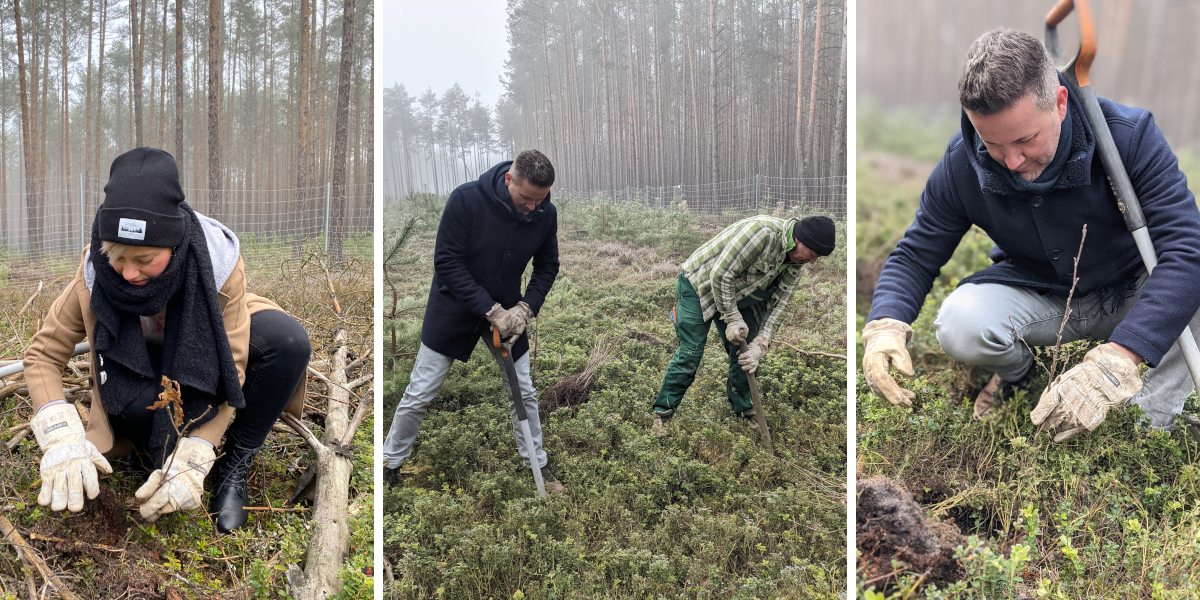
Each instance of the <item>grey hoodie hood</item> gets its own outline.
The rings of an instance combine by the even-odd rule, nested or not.
[[[197,217],[204,232],[213,269],[214,279],[218,290],[222,287],[235,268],[240,252],[240,243],[236,235],[219,221],[196,212]],[[95,270],[90,258],[90,248],[84,256],[84,274],[86,287],[91,293],[95,280]]]

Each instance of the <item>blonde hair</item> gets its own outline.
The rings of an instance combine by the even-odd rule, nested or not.
[[[107,241],[101,241],[101,252],[109,258],[110,262],[113,261],[118,260],[124,253],[132,248],[131,246],[115,242]]]

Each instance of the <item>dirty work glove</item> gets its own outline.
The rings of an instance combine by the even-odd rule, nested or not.
[[[1137,365],[1110,343],[1104,343],[1089,351],[1082,362],[1064,373],[1058,376],[1041,396],[1040,401],[1031,414],[1032,423],[1060,432],[1054,437],[1054,442],[1061,442],[1085,430],[1092,431],[1102,423],[1108,411],[1121,405],[1139,391],[1143,385]]]
[[[142,516],[152,522],[165,514],[179,510],[190,510],[202,508],[200,500],[203,492],[203,480],[215,461],[214,449],[209,443],[199,438],[189,437],[179,439],[174,452],[163,462],[163,467],[152,472],[146,483],[135,492],[135,497],[143,503],[139,509]]]
[[[743,370],[751,373],[755,373],[760,360],[767,353],[769,344],[769,337],[760,334],[751,342],[743,347],[739,354],[738,362]]]
[[[735,345],[741,345],[745,343],[749,334],[749,328],[739,311],[735,309],[730,318],[726,319],[727,325],[725,336],[728,341]]]
[[[862,329],[862,341],[864,350],[863,367],[864,376],[871,390],[877,395],[885,398],[894,405],[911,407],[911,400],[916,397],[914,392],[901,388],[891,376],[889,372],[889,363],[903,374],[910,377],[914,375],[911,358],[907,350],[907,343],[912,339],[913,331],[909,325],[891,318],[882,318],[869,323]]]
[[[491,325],[498,330],[502,339],[509,340],[510,338],[519,337],[520,333],[523,333],[526,322],[522,317],[522,313],[518,307],[508,310],[504,309],[500,303],[495,303],[492,308],[485,316]]]
[[[39,505],[50,505],[53,512],[67,509],[76,512],[83,510],[85,490],[88,499],[94,499],[99,493],[98,470],[105,474],[112,474],[112,467],[93,444],[85,439],[85,429],[74,405],[64,403],[43,407],[29,423],[43,454],[40,464],[40,473],[42,485],[38,498]]]
[[[519,319],[519,323],[512,336],[508,339],[508,343],[513,344],[525,332],[526,326],[534,319],[534,314],[532,310],[526,302],[521,301],[508,312],[516,315]]]

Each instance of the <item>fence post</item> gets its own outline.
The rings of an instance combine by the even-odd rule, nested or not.
[[[328,265],[330,229],[330,215],[331,183],[327,182],[325,221],[325,234],[324,247],[326,264]]]
[[[88,244],[85,236],[85,230],[84,221],[85,217],[84,198],[84,191],[83,187],[84,183],[84,175],[82,171],[79,175],[79,221],[80,243],[80,249]]]
[[[756,173],[755,184],[755,204],[756,214],[759,210],[759,199],[760,179],[760,175]]]

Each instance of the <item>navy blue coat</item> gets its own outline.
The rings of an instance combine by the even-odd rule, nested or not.
[[[1071,156],[1056,184],[1042,196],[1015,192],[1001,176],[981,164],[975,153],[976,133],[964,113],[961,132],[952,138],[944,156],[928,180],[912,225],[889,257],[880,276],[867,321],[887,317],[913,323],[936,277],[972,224],[980,226],[996,244],[991,254],[994,265],[966,279],[962,283],[994,283],[1038,289],[1065,297],[1070,288],[1074,257],[1078,251],[1082,226],[1087,223],[1088,231],[1078,270],[1077,294],[1120,289],[1140,271],[1141,258],[1120,214],[1097,152],[1092,127],[1082,117],[1082,107],[1073,93],[1069,94],[1068,117],[1074,119]],[[1150,366],[1156,366],[1200,307],[1200,212],[1174,156],[1149,112],[1102,99],[1098,100],[1143,209],[1159,261],[1136,304],[1109,338],[1143,357]]]
[[[421,332],[421,342],[441,354],[466,362],[481,336],[491,340],[490,325],[484,316],[497,301],[507,310],[523,299],[537,315],[559,271],[557,236],[557,212],[549,197],[527,216],[517,212],[502,179],[512,163],[506,160],[486,172],[478,180],[461,185],[450,195],[442,215],[435,244],[433,281]],[[513,347],[514,360],[528,351],[528,335],[522,335]],[[524,295],[520,289],[523,273],[532,258],[533,271]]]

